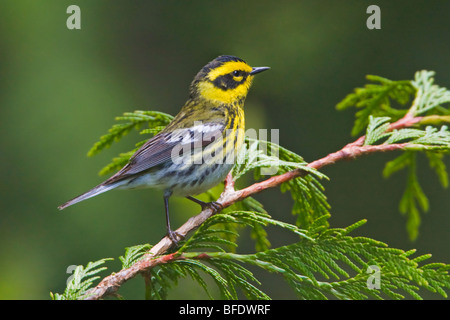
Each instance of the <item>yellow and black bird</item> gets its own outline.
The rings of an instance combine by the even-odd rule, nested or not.
[[[216,203],[205,203],[191,196],[202,193],[223,181],[234,165],[236,157],[244,141],[244,102],[255,74],[265,71],[268,67],[251,67],[243,60],[234,56],[222,55],[211,61],[199,71],[191,84],[189,98],[178,114],[174,118],[163,130],[149,140],[134,154],[123,168],[107,180],[90,190],[58,207],[61,210],[76,203],[113,189],[127,189],[152,187],[164,190],[167,234],[173,242],[177,242],[179,235],[170,228],[168,200],[171,195],[186,197],[204,207]]]

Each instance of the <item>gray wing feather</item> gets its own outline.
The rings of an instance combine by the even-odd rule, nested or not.
[[[171,160],[172,154],[176,146],[178,151],[189,150],[194,153],[198,148],[203,148],[213,142],[217,137],[221,137],[226,124],[216,123],[204,123],[200,125],[188,128],[180,129],[170,132],[161,132],[146,142],[130,159],[128,164],[104,183],[112,183],[123,179],[132,175],[138,174]]]

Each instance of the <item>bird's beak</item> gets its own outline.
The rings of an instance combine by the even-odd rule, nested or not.
[[[250,75],[254,75],[256,74],[264,71],[270,69],[270,67],[253,67],[251,73],[250,71]]]

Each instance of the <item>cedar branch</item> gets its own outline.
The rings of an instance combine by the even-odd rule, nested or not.
[[[85,299],[92,300],[97,300],[109,295],[114,295],[123,283],[140,274],[145,275],[148,270],[157,265],[169,262],[180,258],[174,253],[164,255],[174,244],[170,238],[166,236],[158,243],[139,261],[128,268],[112,274],[104,278],[97,286],[86,293]],[[224,190],[217,201],[224,208],[228,207],[237,202],[269,188],[275,187],[281,184],[297,177],[306,176],[308,172],[298,169],[296,169],[277,176],[273,176],[263,181],[255,183],[243,189],[239,190],[234,190],[234,182],[230,174],[226,177]],[[350,160],[365,155],[378,152],[385,152],[404,149],[408,143],[372,145],[364,145],[365,135],[361,137],[345,146],[340,150],[308,164],[309,167],[318,170],[324,167],[343,160]],[[175,231],[183,237],[186,237],[189,233],[197,228],[210,217],[220,211],[210,207],[203,210],[197,215],[190,218],[180,227]],[[404,117],[390,125],[388,131],[409,127],[420,122],[423,117],[415,117],[409,112]]]

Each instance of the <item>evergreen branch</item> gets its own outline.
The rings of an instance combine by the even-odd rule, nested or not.
[[[118,141],[133,128],[137,129],[143,124],[148,124],[150,128],[164,128],[173,118],[173,116],[159,111],[146,111],[138,110],[133,112],[126,112],[121,116],[115,118],[116,121],[125,121],[125,123],[117,124],[112,127],[107,134],[101,137],[99,142],[94,145],[88,153],[89,157],[108,147],[114,142]]]
[[[94,281],[101,277],[96,275],[102,271],[108,269],[105,267],[99,267],[109,260],[114,260],[111,258],[106,258],[93,262],[89,262],[86,267],[80,265],[75,268],[73,274],[68,282],[65,290],[63,294],[56,293],[51,295],[53,300],[75,300],[82,299],[86,296],[88,288],[92,285]]]
[[[309,172],[309,174],[290,180],[281,185],[281,192],[289,191],[294,202],[292,210],[293,214],[298,216],[297,221],[297,225],[306,228],[319,217],[328,214],[330,207],[323,192],[324,188],[318,179],[328,179],[328,177],[318,171],[308,167],[307,163],[301,156],[274,143],[268,141],[264,141],[246,138],[246,142],[243,147],[238,157],[240,161],[238,161],[232,172],[233,179],[236,181],[247,172],[253,170],[256,181],[267,175],[279,175],[296,169]],[[268,170],[264,171],[267,167]]]
[[[366,79],[375,83],[368,84],[363,88],[356,88],[353,93],[347,95],[336,107],[339,110],[347,109],[353,107],[360,109],[355,115],[356,119],[352,131],[353,136],[357,135],[367,126],[368,122],[369,116],[387,115],[397,119],[402,118],[408,110],[395,108],[391,102],[395,102],[402,106],[406,104],[414,93],[415,89],[410,80],[393,81],[379,76],[368,75]]]
[[[432,71],[423,70],[416,73],[414,82],[412,80],[412,84],[417,90],[416,100],[413,107],[409,112],[416,116],[427,112],[433,109],[446,104],[450,102],[450,91],[445,88],[440,87],[434,84],[434,79],[433,77],[435,73]]]
[[[429,258],[427,254],[413,259],[406,258],[414,251],[404,252],[400,250],[388,248],[383,244],[372,239],[347,237],[348,233],[360,223],[345,229],[329,229],[326,221],[328,217],[328,204],[322,192],[323,188],[317,179],[325,176],[317,171],[340,160],[348,160],[373,153],[403,150],[404,154],[388,164],[385,169],[386,176],[409,166],[408,185],[400,203],[400,210],[412,217],[412,229],[417,228],[417,206],[426,211],[429,203],[419,185],[415,171],[415,151],[424,151],[428,156],[430,165],[436,172],[443,186],[449,183],[442,155],[450,150],[450,133],[445,125],[440,128],[428,127],[424,130],[416,128],[421,125],[448,122],[449,111],[445,104],[450,101],[448,91],[433,85],[432,72],[416,73],[416,81],[392,81],[381,77],[369,76],[369,80],[377,83],[358,89],[338,105],[339,109],[355,106],[362,109],[357,114],[353,134],[366,127],[366,134],[336,152],[308,164],[299,156],[276,145],[281,154],[277,157],[259,152],[256,144],[265,142],[247,140],[241,160],[227,177],[224,190],[217,201],[227,211],[214,217],[218,211],[210,207],[191,218],[176,231],[184,238],[195,229],[195,234],[185,242],[178,252],[166,254],[173,244],[167,236],[143,255],[142,247],[128,250],[122,260],[124,269],[103,279],[96,287],[84,293],[83,298],[98,299],[115,293],[123,283],[141,273],[146,278],[147,298],[165,298],[171,282],[181,276],[189,275],[209,293],[203,280],[197,272],[201,270],[212,277],[217,284],[223,297],[237,299],[237,287],[249,298],[268,298],[253,283],[260,284],[250,272],[235,261],[253,264],[269,271],[280,273],[301,298],[325,298],[327,294],[340,298],[363,298],[370,296],[381,299],[383,294],[393,298],[403,298],[403,291],[415,298],[420,298],[417,292],[419,286],[446,296],[443,287],[450,287],[448,265],[430,264],[419,268],[419,263]],[[294,208],[315,213],[306,215],[310,220],[301,222],[307,230],[272,220],[258,203],[252,203],[251,196],[264,190],[281,185],[281,190],[290,190],[295,202]],[[218,222],[228,225],[232,222],[250,226],[264,251],[253,255],[240,255],[224,251],[223,246],[234,247],[236,242],[228,240],[238,235],[234,229],[211,227]],[[262,228],[269,223],[299,234],[301,241],[293,245],[271,249]],[[365,284],[363,270],[370,262],[383,267],[383,275],[388,275],[389,279],[383,286],[381,292],[370,291]],[[261,178],[260,169],[279,165],[277,174],[240,190],[234,188],[235,181],[247,172],[254,171],[257,179]],[[99,150],[110,145],[113,136],[119,139],[133,128],[117,127],[93,148]],[[398,109],[391,102],[405,105],[414,92],[415,98],[410,109]],[[156,132],[162,126],[152,122],[149,128],[140,132],[144,134]],[[124,120],[138,122],[141,115],[129,114]],[[237,202],[245,209],[228,212]],[[322,282],[316,279],[317,275],[326,279],[337,279],[333,282]],[[214,249],[215,252],[190,252],[195,249]],[[255,206],[256,211],[245,211],[246,205]],[[355,250],[347,250],[350,243],[358,244]],[[338,262],[344,263],[350,270],[344,269]],[[306,245],[308,250],[296,251]],[[343,246],[339,247],[339,239],[343,240]],[[349,272],[357,272],[351,278]],[[206,265],[203,260],[207,261],[212,267]],[[307,207],[312,202],[315,207]]]
[[[157,260],[162,263],[171,257],[163,258],[167,256],[157,257],[162,255],[170,249],[173,245],[172,240],[166,236],[158,243],[152,247],[150,251],[143,256],[141,260],[131,266],[130,268],[124,269],[105,278],[94,288],[89,291],[89,299],[99,299],[107,295],[114,294],[123,283],[150,268]],[[235,181],[230,173],[225,180],[224,190],[217,201],[221,204],[222,208],[226,208],[253,195],[263,191],[280,185],[293,179],[310,174],[310,170],[306,171],[299,169],[295,169],[279,175],[273,176],[263,181],[255,183],[241,190],[235,190],[234,185]],[[343,160],[349,160],[373,153],[380,152],[386,152],[396,150],[403,150],[408,143],[385,145],[364,145],[365,136],[363,136],[338,151],[330,154],[325,157],[309,163],[307,167],[317,170]],[[218,212],[212,208],[206,208],[197,215],[190,218],[180,227],[175,231],[182,237],[186,237],[191,231],[195,230],[199,227],[209,218]],[[403,118],[389,125],[388,130],[397,129],[418,123],[421,120],[417,117],[410,117],[409,115],[407,119]]]
[[[115,124],[109,129],[107,134],[101,136],[99,141],[95,143],[91,149],[89,150],[87,155],[90,157],[95,155],[105,149],[110,147],[113,143],[118,141],[132,130],[134,129],[138,130],[143,124],[148,124],[149,129],[145,129],[140,132],[142,134],[155,134],[169,123],[174,118],[170,115],[165,113],[154,111],[142,111],[138,110],[133,112],[127,112],[120,116],[115,118],[116,121],[126,121],[122,123]],[[122,167],[128,161],[131,156],[145,141],[140,141],[136,146],[136,148],[128,152],[120,154],[119,157],[114,158],[112,162],[100,171],[100,175],[108,174]]]
[[[122,263],[122,267],[123,269],[131,267],[131,265],[137,261],[142,258],[142,257],[151,247],[150,245],[146,244],[142,245],[138,245],[131,247],[126,248],[124,256],[120,256],[119,259]]]
[[[413,259],[409,258],[416,250],[407,251],[390,248],[384,243],[363,237],[353,237],[348,235],[367,221],[362,220],[346,228],[326,229],[314,235],[314,239],[307,237],[296,243],[251,254],[238,254],[224,251],[204,252],[187,251],[186,244],[178,251],[148,260],[138,260],[134,265],[139,265],[140,273],[150,273],[151,299],[162,299],[167,297],[167,290],[181,278],[189,275],[204,288],[208,295],[212,298],[205,282],[199,273],[200,271],[211,277],[217,285],[224,299],[238,299],[238,288],[250,299],[269,299],[269,297],[257,287],[260,283],[249,269],[241,265],[251,265],[272,273],[279,274],[294,290],[300,299],[325,299],[332,296],[342,299],[365,299],[369,297],[382,298],[382,294],[395,299],[403,299],[405,293],[417,299],[422,299],[417,291],[422,287],[447,297],[444,288],[450,288],[450,277],[447,271],[450,266],[436,263],[420,265],[432,255],[423,255]],[[369,271],[374,267],[382,271],[383,284],[375,290],[368,287],[370,279]],[[239,219],[254,214],[234,212],[232,216]],[[215,224],[219,218],[214,217],[205,221],[210,226]],[[194,236],[201,235],[206,228],[203,224]],[[335,279],[327,282],[321,281],[318,277],[328,280]],[[88,299],[93,295],[86,295]]]

